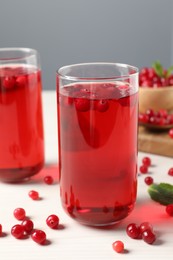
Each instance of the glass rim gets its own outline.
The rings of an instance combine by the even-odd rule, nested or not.
[[[103,62],[90,62],[86,63],[80,63],[68,65],[63,66],[59,68],[56,72],[57,75],[64,79],[74,81],[81,80],[81,81],[85,80],[90,81],[94,80],[97,81],[111,80],[124,79],[122,78],[126,79],[136,75],[139,73],[139,69],[137,67],[127,64],[123,63]],[[87,66],[90,65],[108,65],[117,66],[123,68],[128,68],[134,70],[134,72],[130,74],[131,73],[127,74],[129,73],[122,75],[107,77],[84,77],[74,76],[70,76],[66,73],[63,73],[63,71],[68,70],[66,69],[71,68],[79,66]]]
[[[0,54],[4,52],[6,52],[10,54],[11,51],[11,53],[16,52],[20,52],[22,53],[17,56],[18,55],[11,55],[11,57],[3,58],[0,56],[0,62],[5,62],[10,61],[21,60],[33,57],[38,55],[38,51],[36,49],[23,47],[7,47],[5,48],[0,48]]]

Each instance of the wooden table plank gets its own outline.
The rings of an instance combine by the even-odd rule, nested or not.
[[[166,156],[173,157],[173,139],[170,138],[168,134],[168,130],[166,131],[152,131],[142,126],[139,126],[138,141],[138,147],[139,151],[155,154],[160,155]]]

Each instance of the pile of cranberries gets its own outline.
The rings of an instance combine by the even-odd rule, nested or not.
[[[173,74],[169,75],[168,74],[168,70],[164,69],[163,68],[163,72],[160,76],[154,68],[149,68],[145,67],[143,68],[142,68],[139,74],[139,83],[140,87],[147,87],[156,88],[168,86],[173,86]]]
[[[139,113],[139,123],[148,124],[150,124],[160,126],[172,125],[173,123],[173,114],[168,114],[167,110],[161,109],[157,112],[156,112],[152,109],[147,109],[145,113]]]
[[[11,231],[12,236],[13,236],[17,239],[21,239],[31,236],[32,240],[37,243],[42,245],[46,243],[46,234],[43,230],[35,229],[34,228],[34,224],[32,220],[26,217],[26,213],[24,209],[22,208],[16,208],[13,212],[14,217],[18,220],[23,221],[19,224],[15,224],[17,225],[12,226]],[[59,225],[59,219],[57,215],[53,214],[47,217],[46,222],[47,226],[48,226],[53,229],[57,229]],[[1,226],[1,234],[2,232],[2,224]]]
[[[153,230],[153,229],[152,225],[148,222],[144,222],[139,225],[139,226],[136,224],[135,223],[131,223],[127,226],[126,231],[127,235],[132,238],[135,239],[141,239],[142,237],[143,241],[144,241],[149,244],[153,244],[155,242],[156,238],[156,236]]]

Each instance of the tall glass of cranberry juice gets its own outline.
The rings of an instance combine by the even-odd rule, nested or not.
[[[60,194],[63,208],[74,219],[84,224],[95,226],[101,226],[114,224],[127,216],[132,210],[135,204],[137,189],[137,137],[138,91],[138,69],[129,65],[108,63],[88,63],[61,67],[57,73],[57,97],[58,119],[59,158],[60,170]]]
[[[4,48],[0,50],[0,180],[8,182],[15,182],[23,180],[28,177],[35,174],[43,167],[44,161],[44,141],[43,132],[42,111],[41,90],[42,86],[41,81],[41,72],[38,54],[36,50],[24,48]]]

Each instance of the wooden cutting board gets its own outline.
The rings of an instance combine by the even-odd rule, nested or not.
[[[167,131],[154,131],[149,130],[142,126],[139,126],[138,141],[138,147],[139,151],[161,155],[171,157],[173,157],[173,139],[169,137],[168,133],[168,129]]]

